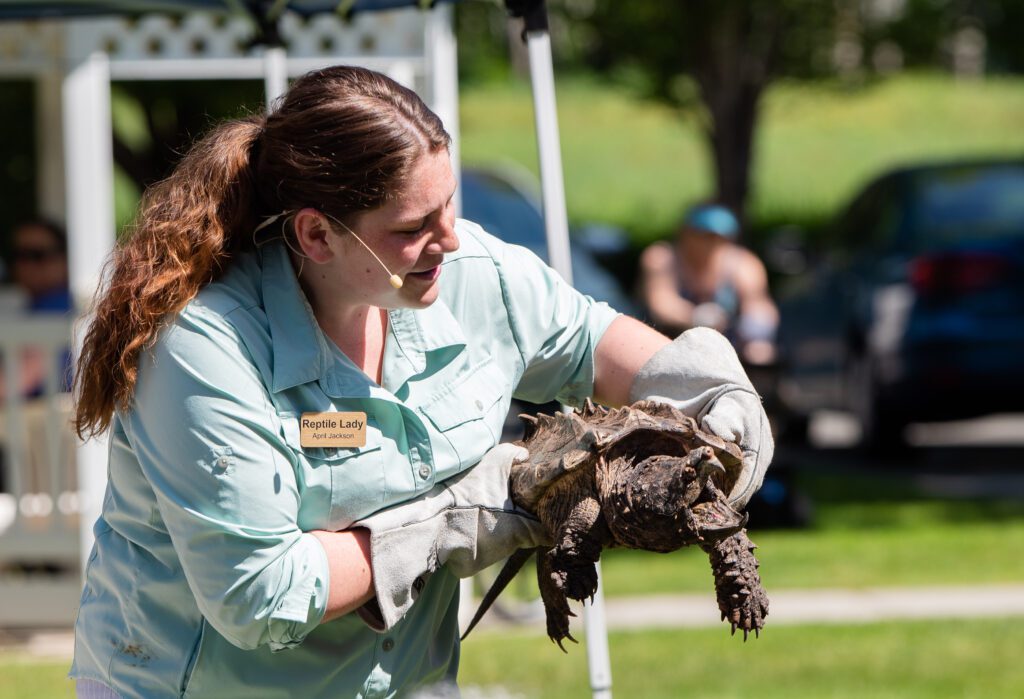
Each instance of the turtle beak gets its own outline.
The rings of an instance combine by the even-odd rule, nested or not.
[[[704,446],[691,450],[687,457],[689,464],[697,473],[697,481],[703,485],[709,479],[716,480],[720,483],[726,474],[726,470],[715,454],[712,447]]]
[[[703,459],[697,467],[698,479],[703,482],[709,479],[716,482],[721,482],[724,478],[726,474],[726,470],[717,457],[712,453],[709,458]]]

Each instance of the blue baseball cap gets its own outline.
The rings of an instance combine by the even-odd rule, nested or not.
[[[719,235],[730,240],[736,238],[739,232],[739,223],[735,215],[726,207],[715,204],[697,205],[689,210],[684,220],[684,225],[689,228]]]

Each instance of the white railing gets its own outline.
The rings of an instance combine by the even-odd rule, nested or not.
[[[71,319],[66,317],[34,317],[0,316],[0,352],[2,356],[5,393],[0,411],[0,457],[3,488],[0,494],[0,601],[0,627],[68,625],[73,622],[81,587],[79,493],[75,459],[75,439],[70,425],[71,401],[66,389],[65,357],[71,342]],[[21,395],[23,364],[27,352],[35,353],[46,369],[42,385],[31,398]]]

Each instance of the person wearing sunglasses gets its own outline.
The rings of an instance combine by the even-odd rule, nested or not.
[[[13,243],[10,255],[13,282],[27,295],[27,311],[31,313],[44,312],[66,313],[71,310],[71,299],[68,282],[68,262],[66,248],[66,233],[61,225],[50,220],[38,219],[19,224],[13,231]]]
[[[9,255],[11,278],[25,299],[24,312],[28,314],[69,314],[72,308],[68,271],[65,230],[59,223],[45,219],[32,219],[16,225],[12,233],[12,245]],[[42,393],[48,368],[45,354],[36,347],[25,347],[21,355],[20,375],[17,381],[21,394],[26,397],[36,397]],[[63,350],[59,359],[59,366],[54,368],[61,373],[60,388],[65,391],[70,389],[71,356],[69,350]],[[0,371],[0,399],[8,392],[8,379]]]

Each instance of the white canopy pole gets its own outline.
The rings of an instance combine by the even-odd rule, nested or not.
[[[527,30],[526,36],[534,104],[542,189],[543,206],[550,265],[571,284],[573,283],[566,207],[555,94],[552,58],[549,33],[545,30]]]
[[[264,82],[266,110],[269,115],[272,110],[275,100],[286,92],[288,87],[288,71],[286,50],[280,46],[268,46],[264,53]]]
[[[89,314],[94,293],[100,281],[103,266],[115,240],[112,131],[110,107],[110,68],[106,53],[77,51],[72,25],[68,28],[70,63],[63,81],[63,129],[65,148],[65,165],[70,286],[77,311],[81,314]],[[93,525],[100,513],[106,484],[107,440],[105,435],[77,445],[76,459],[80,497],[79,504],[81,559],[83,575],[93,542]],[[75,356],[79,353],[88,315],[79,319],[75,332]]]
[[[541,177],[544,215],[550,265],[571,284],[573,284],[567,213],[557,116],[552,55],[544,0],[534,0],[525,7],[523,3],[508,3],[514,14],[521,14],[511,7],[517,4],[525,22],[525,37],[527,45],[533,95]],[[590,682],[594,699],[611,699],[611,673],[603,590],[600,580],[600,564],[597,563],[598,587],[591,604],[584,603],[584,615]]]

